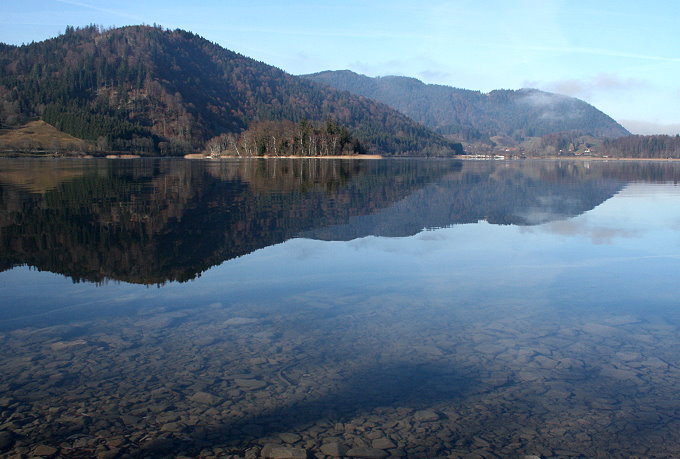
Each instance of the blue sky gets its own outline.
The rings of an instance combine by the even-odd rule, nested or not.
[[[487,92],[494,89],[532,87],[574,96],[593,104],[636,133],[680,133],[680,2],[664,0],[631,1],[565,0],[506,0],[414,1],[234,0],[217,1],[137,0],[101,1],[97,0],[3,0],[0,21],[0,42],[19,44],[42,40],[61,34],[67,25],[99,24],[107,27],[146,23],[189,30],[230,49],[281,68],[293,74],[309,73],[330,69],[348,69],[372,76],[393,74],[417,77],[422,81]]]

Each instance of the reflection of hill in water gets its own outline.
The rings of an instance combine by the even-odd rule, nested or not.
[[[623,187],[619,180],[603,177],[601,167],[587,168],[573,162],[562,165],[550,162],[514,162],[510,163],[466,162],[461,173],[449,175],[415,192],[391,206],[372,214],[352,217],[348,223],[303,233],[307,237],[328,240],[346,240],[369,235],[398,237],[414,235],[425,229],[445,227],[457,224],[474,223],[483,220],[493,224],[534,225],[576,216],[590,210],[612,196]]]
[[[490,223],[527,225],[574,216],[591,209],[613,195],[624,185],[616,176],[634,177],[638,173],[628,165],[593,164],[589,168],[578,163],[526,162],[501,163],[415,160],[357,161],[323,160],[265,160],[222,162],[190,162],[178,160],[147,160],[141,161],[29,162],[5,162],[0,173],[0,270],[23,264],[66,275],[76,280],[99,282],[109,279],[150,284],[192,279],[213,265],[298,236],[326,239],[346,239],[368,235],[402,236],[415,234],[424,228],[441,227],[487,219]],[[645,176],[664,181],[674,180],[661,166],[643,171]],[[29,167],[34,176],[30,186],[18,185]]]
[[[64,274],[74,279],[98,282],[111,279],[148,284],[188,280],[219,263],[286,240],[306,230],[347,221],[350,216],[373,212],[403,198],[443,174],[460,169],[459,162],[384,162],[320,160],[296,160],[221,162],[149,161],[69,163],[66,167],[80,172],[63,173],[64,180],[38,192],[31,187],[21,187],[0,172],[0,270],[26,264],[40,269]],[[35,175],[53,174],[54,162],[34,162],[29,166]],[[14,177],[25,165],[8,163],[2,168]]]

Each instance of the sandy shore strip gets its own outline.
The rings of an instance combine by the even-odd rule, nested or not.
[[[296,156],[292,155],[282,156],[265,155],[261,156],[230,156],[212,157],[208,155],[197,153],[184,155],[184,159],[243,159],[247,158],[278,159],[383,159],[383,156],[379,155],[331,155],[309,156]]]

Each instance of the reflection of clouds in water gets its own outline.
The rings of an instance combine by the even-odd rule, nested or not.
[[[537,264],[517,264],[512,267],[516,269],[533,269],[536,273],[540,273],[550,275],[559,272],[553,270],[576,269],[591,268],[616,265],[623,263],[627,263],[638,262],[644,260],[660,260],[664,259],[673,260],[680,260],[680,255],[650,255],[648,256],[626,257],[600,257],[567,262],[563,261],[555,262],[548,262]]]
[[[546,230],[554,234],[569,236],[584,236],[590,238],[593,243],[598,245],[605,244],[611,244],[614,238],[629,238],[640,237],[641,231],[598,226],[591,226],[587,219],[576,219],[574,220],[566,220],[549,223],[545,226]]]
[[[316,241],[298,238],[290,240],[285,243],[285,248],[294,259],[299,260],[308,260],[320,257],[325,250],[324,246]]]
[[[675,244],[676,247],[680,247],[680,220],[676,220],[675,222],[670,225],[670,229],[674,231],[678,232],[676,239]]]
[[[427,229],[422,232],[418,235],[418,239],[422,241],[441,241],[450,239],[450,232],[441,231],[437,228],[438,229]]]
[[[579,213],[569,209],[578,209],[583,207],[583,204],[577,200],[562,196],[537,196],[538,206],[532,207],[528,209],[524,212],[516,213],[516,216],[523,220],[526,224],[533,225],[537,225],[563,219]]]
[[[580,236],[589,238],[594,245],[607,245],[612,244],[614,239],[619,238],[637,238],[642,235],[642,231],[602,226],[593,226],[586,217],[574,219],[554,221],[534,228],[522,228],[521,231],[530,233],[537,232],[546,232],[552,234],[563,236],[572,236],[576,237]]]
[[[564,218],[564,214],[558,214],[548,211],[541,209],[537,209],[532,211],[525,214],[518,214],[518,217],[522,218],[527,224],[532,225],[537,225],[556,220],[557,219]]]
[[[399,238],[387,237],[370,236],[352,240],[347,243],[347,246],[358,252],[362,252],[371,251],[392,254],[401,254],[408,253],[409,246],[404,244],[411,238]]]
[[[355,250],[361,250],[372,247],[376,238],[371,236],[360,238],[351,240],[347,243],[348,247],[349,247]]]

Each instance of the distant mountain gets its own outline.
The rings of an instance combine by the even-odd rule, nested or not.
[[[607,115],[579,99],[532,89],[508,90],[496,90],[486,94],[481,92],[440,85],[426,84],[414,78],[390,76],[372,78],[346,70],[338,71],[327,71],[303,76],[310,80],[382,102],[441,134],[454,136],[465,141],[484,141],[494,136],[509,136],[517,138],[538,137],[556,132],[573,131],[601,138],[614,138],[629,135],[628,131]]]
[[[39,118],[69,134],[88,141],[100,150],[129,150],[152,154],[177,154],[203,148],[209,139],[224,133],[238,134],[257,122],[287,120],[298,122],[306,120],[321,122],[329,119],[350,130],[370,152],[399,155],[412,154],[451,154],[455,145],[386,105],[317,84],[228,50],[189,32],[164,30],[157,27],[133,26],[109,30],[91,26],[84,28],[68,28],[63,35],[42,42],[21,46],[0,45],[0,127],[15,126]]]

